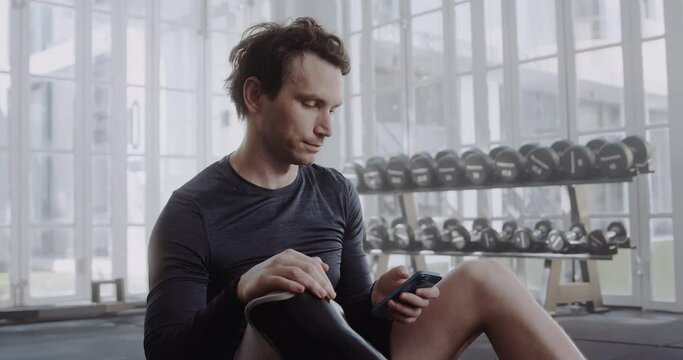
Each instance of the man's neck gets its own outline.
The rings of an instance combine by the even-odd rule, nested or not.
[[[234,170],[243,178],[253,184],[263,188],[272,189],[278,189],[286,186],[290,184],[296,179],[298,171],[298,165],[285,164],[269,155],[262,147],[258,149],[248,146],[248,142],[244,142],[229,158],[230,163]]]

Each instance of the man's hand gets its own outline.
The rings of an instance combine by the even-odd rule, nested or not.
[[[334,299],[336,295],[335,291],[326,274],[330,267],[318,257],[310,257],[294,250],[288,249],[258,264],[241,276],[237,286],[237,297],[243,304],[271,292],[280,290],[295,293],[302,293],[307,290],[314,295],[320,298]]]
[[[435,286],[430,288],[423,288],[417,289],[415,294],[404,292],[399,295],[397,301],[393,299],[388,302],[388,310],[389,316],[392,320],[407,324],[415,322],[420,315],[423,309],[429,307],[429,299],[435,299],[439,297],[439,289]],[[372,290],[371,298],[373,305],[378,303],[385,297],[409,278],[410,274],[405,266],[398,266],[383,274],[376,282]]]

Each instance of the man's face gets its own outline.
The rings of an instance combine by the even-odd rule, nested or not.
[[[301,57],[290,60],[288,76],[284,79],[282,88],[274,99],[264,98],[260,122],[259,131],[265,140],[263,144],[272,156],[284,163],[298,165],[305,165],[313,162],[316,154],[321,148],[326,137],[332,136],[332,114],[342,103],[342,75],[340,69],[311,53],[306,53]]]

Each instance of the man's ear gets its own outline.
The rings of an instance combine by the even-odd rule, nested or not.
[[[260,81],[256,77],[252,76],[245,80],[243,87],[243,98],[246,106],[249,113],[257,113],[260,111],[263,97],[264,96]]]

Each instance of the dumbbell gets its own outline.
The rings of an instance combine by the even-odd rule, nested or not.
[[[414,250],[418,247],[416,242],[414,230],[407,224],[403,218],[398,218],[393,220],[391,224],[392,230],[391,239],[392,237],[393,246],[395,249],[406,250]]]
[[[437,175],[440,183],[445,186],[450,187],[454,187],[462,185],[464,182],[465,176],[464,163],[455,151],[449,149],[440,151],[435,155],[435,159],[437,166]]]
[[[553,143],[550,147],[552,149],[561,157],[564,152],[574,144],[570,141],[568,140],[558,140]]]
[[[535,180],[543,181],[550,180],[557,177],[560,173],[560,158],[556,151],[549,147],[538,146],[531,150],[528,154],[526,158],[527,159],[526,166],[527,173]]]
[[[422,188],[429,188],[436,187],[438,184],[437,163],[428,152],[420,152],[413,155],[410,160],[410,172],[413,183]]]
[[[465,166],[465,175],[472,184],[479,185],[487,184],[493,181],[496,177],[495,164],[491,156],[478,149],[474,149],[465,153],[462,156]]]
[[[536,223],[533,231],[528,228],[520,228],[514,231],[513,240],[515,247],[518,251],[522,251],[541,252],[546,250],[545,242],[549,233],[553,229],[552,223],[548,220],[542,220]]]
[[[608,225],[607,231],[601,230],[595,230],[590,232],[588,236],[588,248],[590,253],[595,254],[616,254],[617,244],[625,244],[628,240],[626,229],[622,222],[613,222]]]
[[[485,251],[497,251],[500,241],[500,235],[495,230],[491,228],[488,219],[482,218],[476,218],[473,223],[473,227],[470,233],[470,239],[473,249],[479,249]]]
[[[471,248],[470,235],[466,228],[460,224],[458,220],[454,218],[449,218],[443,223],[442,242],[438,247],[443,246],[444,250],[469,251]]]
[[[525,158],[529,153],[530,151],[539,146],[538,145],[537,143],[526,143],[528,144],[523,144],[518,150],[520,154],[522,154]]]
[[[431,217],[422,217],[417,221],[418,228],[416,232],[416,239],[421,245],[421,249],[435,250],[442,241],[441,236],[441,232],[436,223]]]
[[[654,171],[653,163],[652,165],[651,161],[652,149],[650,144],[644,139],[641,136],[634,135],[626,137],[621,142],[625,144],[632,150],[634,157],[634,161],[637,171],[641,173],[645,173]]]
[[[526,165],[527,161],[524,155],[519,151],[512,149],[507,149],[498,153],[495,159],[496,174],[501,181],[508,183],[513,183],[526,179]]]
[[[559,230],[551,230],[548,234],[546,241],[547,249],[553,252],[560,253],[574,253],[587,252],[586,230],[584,225],[580,223],[577,223],[572,225],[568,231],[563,233]]]
[[[367,187],[371,190],[384,190],[389,189],[389,185],[386,172],[387,170],[387,163],[385,159],[381,157],[372,157],[366,161],[365,169],[363,175],[363,179]]]
[[[389,183],[394,189],[408,189],[413,187],[410,165],[410,160],[406,154],[399,154],[391,156],[387,164],[387,175]]]
[[[510,250],[514,249],[514,242],[513,238],[514,234],[518,227],[517,221],[511,220],[505,222],[502,227],[500,235],[500,243],[499,250]]]
[[[634,155],[632,149],[622,142],[613,142],[604,145],[600,149],[597,158],[597,164],[603,174],[609,177],[623,177],[635,175],[636,171],[634,164]]]
[[[344,165],[341,172],[347,178],[351,181],[358,191],[364,191],[368,189],[365,183],[363,178],[364,170],[362,165],[358,163],[352,162],[354,163],[348,163]]]
[[[386,221],[383,217],[374,217],[369,220],[366,235],[366,241],[364,244],[364,248],[367,250],[375,249],[390,250],[391,247],[389,234],[388,229],[388,225]]]

